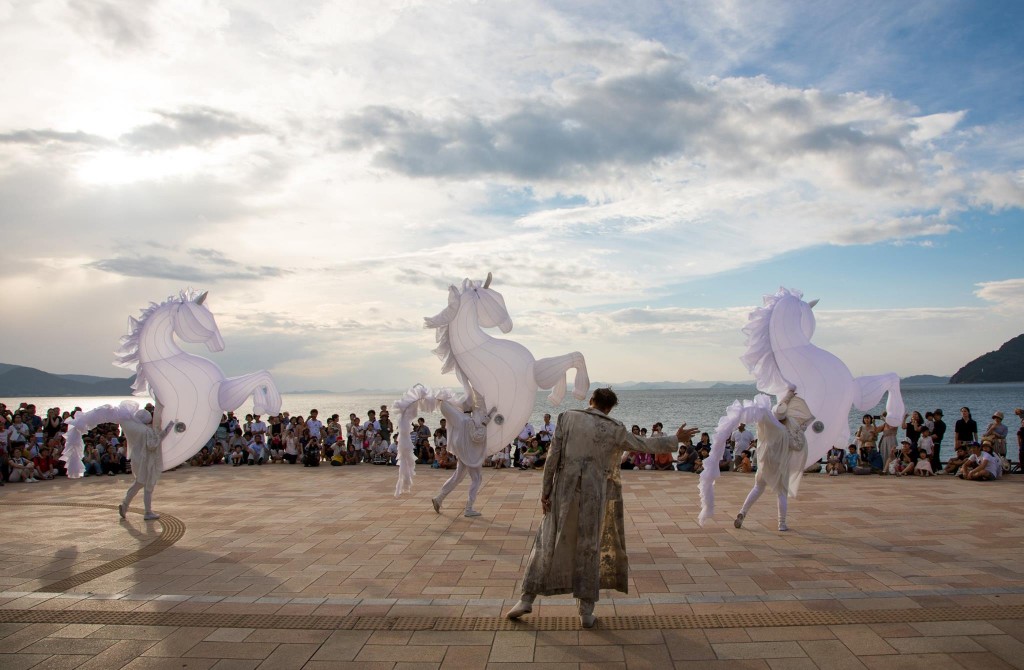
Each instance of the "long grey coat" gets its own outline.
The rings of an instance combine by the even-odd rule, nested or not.
[[[598,601],[600,589],[613,589],[628,593],[628,562],[625,546],[622,492],[619,468],[622,452],[626,450],[650,453],[672,453],[678,446],[676,436],[641,438],[634,435],[620,422],[591,407],[586,410],[569,410],[559,416],[544,470],[543,495],[551,498],[552,509],[543,519],[526,569],[523,592],[541,595],[573,594],[578,599]]]

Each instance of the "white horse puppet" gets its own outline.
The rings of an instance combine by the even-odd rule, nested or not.
[[[812,309],[818,301],[805,302],[801,291],[781,288],[775,294],[764,296],[764,305],[750,313],[748,325],[742,330],[747,336],[747,352],[740,358],[755,377],[758,390],[778,396],[783,396],[791,385],[795,386],[817,420],[807,433],[808,463],[820,460],[833,445],[845,449],[849,442],[849,415],[852,406],[862,410],[872,409],[887,392],[886,423],[892,426],[900,426],[905,411],[897,373],[854,377],[845,363],[833,354],[810,343],[816,324]]]
[[[898,427],[905,415],[899,377],[895,372],[872,376],[854,377],[845,363],[833,354],[810,343],[816,324],[812,309],[819,300],[804,301],[802,292],[781,287],[775,294],[763,296],[764,305],[750,313],[748,324],[743,330],[747,337],[747,349],[741,360],[754,376],[758,391],[780,397],[793,387],[807,404],[815,419],[805,434],[808,446],[806,465],[820,460],[833,445],[845,449],[850,442],[849,413],[854,406],[861,410],[872,409],[886,392],[886,423]],[[759,395],[754,401],[734,402],[716,428],[711,451],[699,484],[703,508],[697,521],[702,525],[714,513],[713,485],[719,474],[719,465],[727,440],[739,423],[753,423],[759,420],[772,420],[770,398]]]
[[[167,435],[162,444],[163,469],[168,471],[194,455],[215,433],[223,412],[236,410],[251,394],[254,399],[254,413],[274,414],[280,411],[281,397],[269,372],[264,370],[228,379],[215,363],[205,358],[185,352],[175,341],[175,334],[187,343],[204,343],[211,352],[224,350],[224,343],[213,315],[205,304],[208,293],[187,289],[159,304],[153,303],[137,318],[129,317],[129,334],[121,338],[121,347],[116,353],[115,365],[136,371],[133,393],[138,396],[151,395],[162,408],[162,416],[176,419],[179,428]]]
[[[487,454],[493,454],[507,446],[520,432],[532,413],[538,388],[551,389],[549,400],[557,407],[564,398],[567,389],[566,372],[576,369],[573,394],[579,400],[586,399],[590,384],[584,357],[579,351],[537,360],[528,349],[516,342],[489,336],[483,329],[496,327],[503,333],[511,332],[513,325],[502,295],[490,287],[492,276],[489,272],[484,282],[465,279],[460,288],[450,285],[448,307],[435,316],[425,318],[425,327],[436,329],[436,340],[439,345],[433,352],[442,360],[442,373],[454,371],[465,392],[460,404],[468,411],[475,397],[483,398],[488,410],[495,409],[494,419],[487,426]],[[395,497],[410,490],[415,462],[409,428],[417,411],[432,411],[447,394],[436,394],[418,384],[394,405],[399,417],[399,478]]]

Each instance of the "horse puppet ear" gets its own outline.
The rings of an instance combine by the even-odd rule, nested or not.
[[[808,302],[808,306],[813,309],[815,306],[819,301],[819,299],[814,299]]]
[[[492,279],[492,273],[488,272],[485,282],[483,284],[482,288],[486,289],[490,286]]]
[[[208,291],[204,291],[194,299],[195,304],[202,305],[208,296]]]

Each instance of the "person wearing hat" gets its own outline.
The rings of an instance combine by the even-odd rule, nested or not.
[[[146,409],[137,410],[131,420],[121,422],[122,430],[127,438],[131,456],[132,474],[135,480],[126,493],[124,498],[118,507],[119,516],[124,520],[132,500],[139,491],[143,490],[145,520],[155,520],[161,517],[152,510],[152,494],[163,470],[161,445],[163,440],[175,425],[176,421],[170,420],[160,433],[162,406],[158,403],[152,412]]]
[[[992,423],[989,424],[982,436],[982,441],[987,440],[991,442],[993,453],[997,456],[1001,458],[1006,456],[1006,438],[1008,434],[1008,429],[1003,423],[1004,414],[1000,411],[996,411],[992,416]]]

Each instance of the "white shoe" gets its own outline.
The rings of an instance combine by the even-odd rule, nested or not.
[[[435,511],[435,513],[439,513],[440,511],[441,505],[441,501],[437,498],[432,498],[431,502],[433,507]]]
[[[119,515],[122,519],[126,519],[126,514],[127,508],[124,502],[118,505],[118,511]]]
[[[586,629],[590,629],[594,627],[596,623],[596,617],[592,614],[581,614],[580,617],[581,626]]]
[[[778,530],[781,532],[785,532],[789,530],[788,525],[784,522],[780,522],[778,526]]]
[[[38,479],[30,477],[25,479],[25,481],[29,483],[37,483],[38,481]]]
[[[532,601],[530,602],[520,599],[512,609],[507,612],[506,617],[511,620],[516,620],[525,615],[532,612]]]
[[[474,517],[481,516],[480,512],[470,508],[465,510],[464,515],[466,517]]]
[[[739,513],[734,521],[734,527],[738,529],[742,527],[742,524],[745,516],[743,512]]]
[[[160,515],[154,512],[147,512],[143,515],[144,520],[156,520],[160,518]]]

